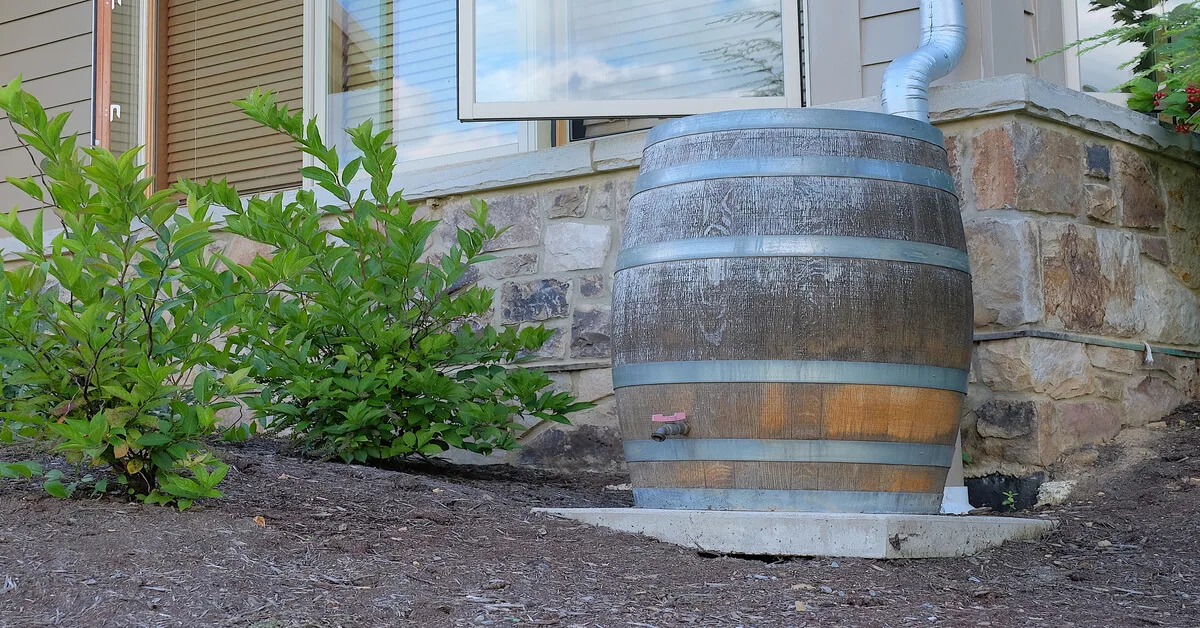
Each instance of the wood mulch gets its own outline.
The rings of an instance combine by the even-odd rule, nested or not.
[[[625,477],[562,476],[517,469],[417,465],[389,470],[314,462],[287,456],[276,442],[264,439],[223,449],[234,469],[223,485],[228,498],[204,503],[185,513],[116,500],[50,499],[32,482],[0,483],[0,626],[432,626],[513,625],[580,627],[757,626],[1200,626],[1200,405],[1180,410],[1156,430],[1126,430],[1118,444],[1100,451],[1100,472],[1075,491],[1075,501],[1045,512],[1063,524],[1044,540],[1016,543],[966,559],[899,561],[711,556],[656,541],[529,513],[532,506],[626,506],[630,493],[604,487],[628,481]],[[0,450],[0,458],[15,459],[17,452]]]

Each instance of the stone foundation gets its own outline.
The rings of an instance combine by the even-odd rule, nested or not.
[[[1124,427],[1154,422],[1182,403],[1200,396],[1195,348],[1200,344],[1200,259],[1200,173],[1195,152],[1170,157],[1136,143],[1101,134],[1079,121],[1064,123],[1022,113],[942,123],[953,150],[973,270],[977,335],[968,403],[971,412],[963,421],[964,448],[972,459],[965,472],[971,477],[996,472],[1019,476],[1046,468],[1068,452],[1112,439]],[[1003,338],[1013,329],[1047,332],[1044,337]],[[1163,353],[1174,348],[1189,357]]]
[[[1122,427],[1155,421],[1181,403],[1200,396],[1197,359],[1152,351],[1153,363],[1147,362],[1144,342],[1159,348],[1200,350],[1200,153],[1141,115],[1027,77],[1008,77],[953,86],[934,95],[935,119],[945,134],[962,206],[974,276],[977,341],[963,431],[968,477],[999,473],[1023,475],[1044,469],[1072,450],[1111,439]],[[621,464],[609,362],[613,267],[642,138],[625,136],[623,159],[613,159],[611,146],[596,144],[590,173],[473,193],[489,202],[494,223],[513,227],[491,246],[498,258],[483,267],[477,281],[497,288],[496,323],[543,324],[557,332],[538,358],[564,388],[599,406],[576,417],[574,426],[538,425],[525,436],[522,449],[506,455],[509,462],[575,469],[608,469]],[[427,209],[446,218],[439,237],[448,238],[468,205],[465,196],[429,197]],[[845,104],[850,108],[872,108],[871,100]],[[1013,332],[1061,337],[1002,337]]]

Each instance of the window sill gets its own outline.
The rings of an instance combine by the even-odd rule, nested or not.
[[[395,185],[403,189],[407,200],[413,201],[451,195],[469,193],[473,194],[507,187],[546,182],[586,175],[639,167],[647,130],[577,142],[563,146],[501,156],[456,164],[396,172]],[[317,190],[321,203],[334,203],[333,197],[322,190]],[[350,186],[353,193],[367,188],[366,180],[356,182]]]

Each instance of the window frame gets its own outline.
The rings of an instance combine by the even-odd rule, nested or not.
[[[159,63],[158,45],[166,21],[160,18],[164,0],[125,0],[144,3],[143,17],[139,27],[140,41],[139,79],[142,90],[138,121],[139,141],[145,148],[138,158],[139,164],[148,166],[150,173],[158,177],[167,166],[159,161],[159,145],[167,131],[158,111],[164,64]],[[326,106],[329,61],[324,44],[329,34],[328,0],[303,0],[303,33],[302,106],[307,118],[316,117],[323,138],[342,130],[334,128],[328,119]],[[113,52],[112,13],[123,5],[113,6],[113,0],[94,0],[92,118],[93,145],[111,149],[111,124],[108,116],[113,97],[112,72]],[[551,135],[549,122],[521,121],[518,128],[518,140],[514,148],[485,148],[447,155],[413,160],[397,164],[396,172],[425,170],[550,147]],[[316,166],[316,158],[304,153],[302,166]],[[306,179],[300,187],[312,187],[311,180]],[[360,172],[356,180],[367,176]]]
[[[476,0],[457,0],[457,22],[458,112],[460,121],[546,120],[596,118],[648,118],[671,117],[737,109],[784,107],[802,107],[804,90],[802,64],[807,57],[802,46],[801,28],[808,25],[801,18],[803,0],[781,0],[785,95],[777,97],[678,99],[601,100],[566,102],[477,102],[475,86],[475,18]]]
[[[112,103],[112,80],[111,67],[113,55],[112,40],[112,0],[93,0],[94,19],[93,24],[93,83],[92,96],[93,110],[92,145],[109,149],[111,141],[111,122],[109,118],[109,109]]]

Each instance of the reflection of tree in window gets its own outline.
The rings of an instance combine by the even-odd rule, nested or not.
[[[358,154],[342,129],[373,119],[375,131],[392,130],[391,143],[400,149],[398,162],[424,167],[515,152],[518,147],[518,127],[516,122],[464,123],[457,120],[456,67],[456,0],[322,0],[328,8],[329,40],[327,51],[328,85],[325,116],[340,153],[347,160]]]
[[[735,41],[704,51],[706,61],[727,61],[731,66],[720,70],[721,73],[740,73],[753,78],[738,88],[744,91],[742,95],[752,97],[771,97],[784,96],[783,50],[782,43],[778,38],[766,37],[755,37]],[[782,27],[782,16],[779,10],[746,10],[732,13],[720,19],[710,22],[710,26],[725,24],[753,23],[756,30],[771,24]]]
[[[1082,91],[1106,91],[1117,88],[1127,81],[1153,67],[1157,60],[1151,50],[1159,33],[1151,32],[1146,27],[1153,20],[1181,6],[1187,5],[1195,0],[1076,0],[1078,9],[1079,39],[1094,37],[1122,28],[1141,27],[1144,35],[1128,35],[1129,39],[1119,38],[1089,49],[1080,59]],[[1122,68],[1117,66],[1136,58],[1135,64]]]
[[[332,22],[330,43],[332,48],[329,59],[339,61],[330,64],[329,94],[342,96],[331,100],[330,105],[336,109],[331,117],[342,127],[353,127],[368,119],[373,119],[377,130],[392,126],[392,92],[391,87],[393,70],[391,48],[393,25],[393,14],[391,1],[359,5],[359,17],[339,3],[331,3],[330,18]],[[356,154],[347,137],[339,133],[338,150],[345,155]]]
[[[1161,4],[1161,0],[1090,0],[1090,6],[1089,11],[1101,11],[1111,9],[1113,21],[1132,26],[1143,24],[1155,15],[1150,12]],[[1143,54],[1136,66],[1131,69],[1135,72],[1142,72],[1153,66],[1153,60],[1149,55]],[[1153,42],[1153,35],[1147,35],[1146,39],[1141,42],[1147,50]],[[1094,90],[1087,90],[1085,85],[1084,91],[1096,91]]]

